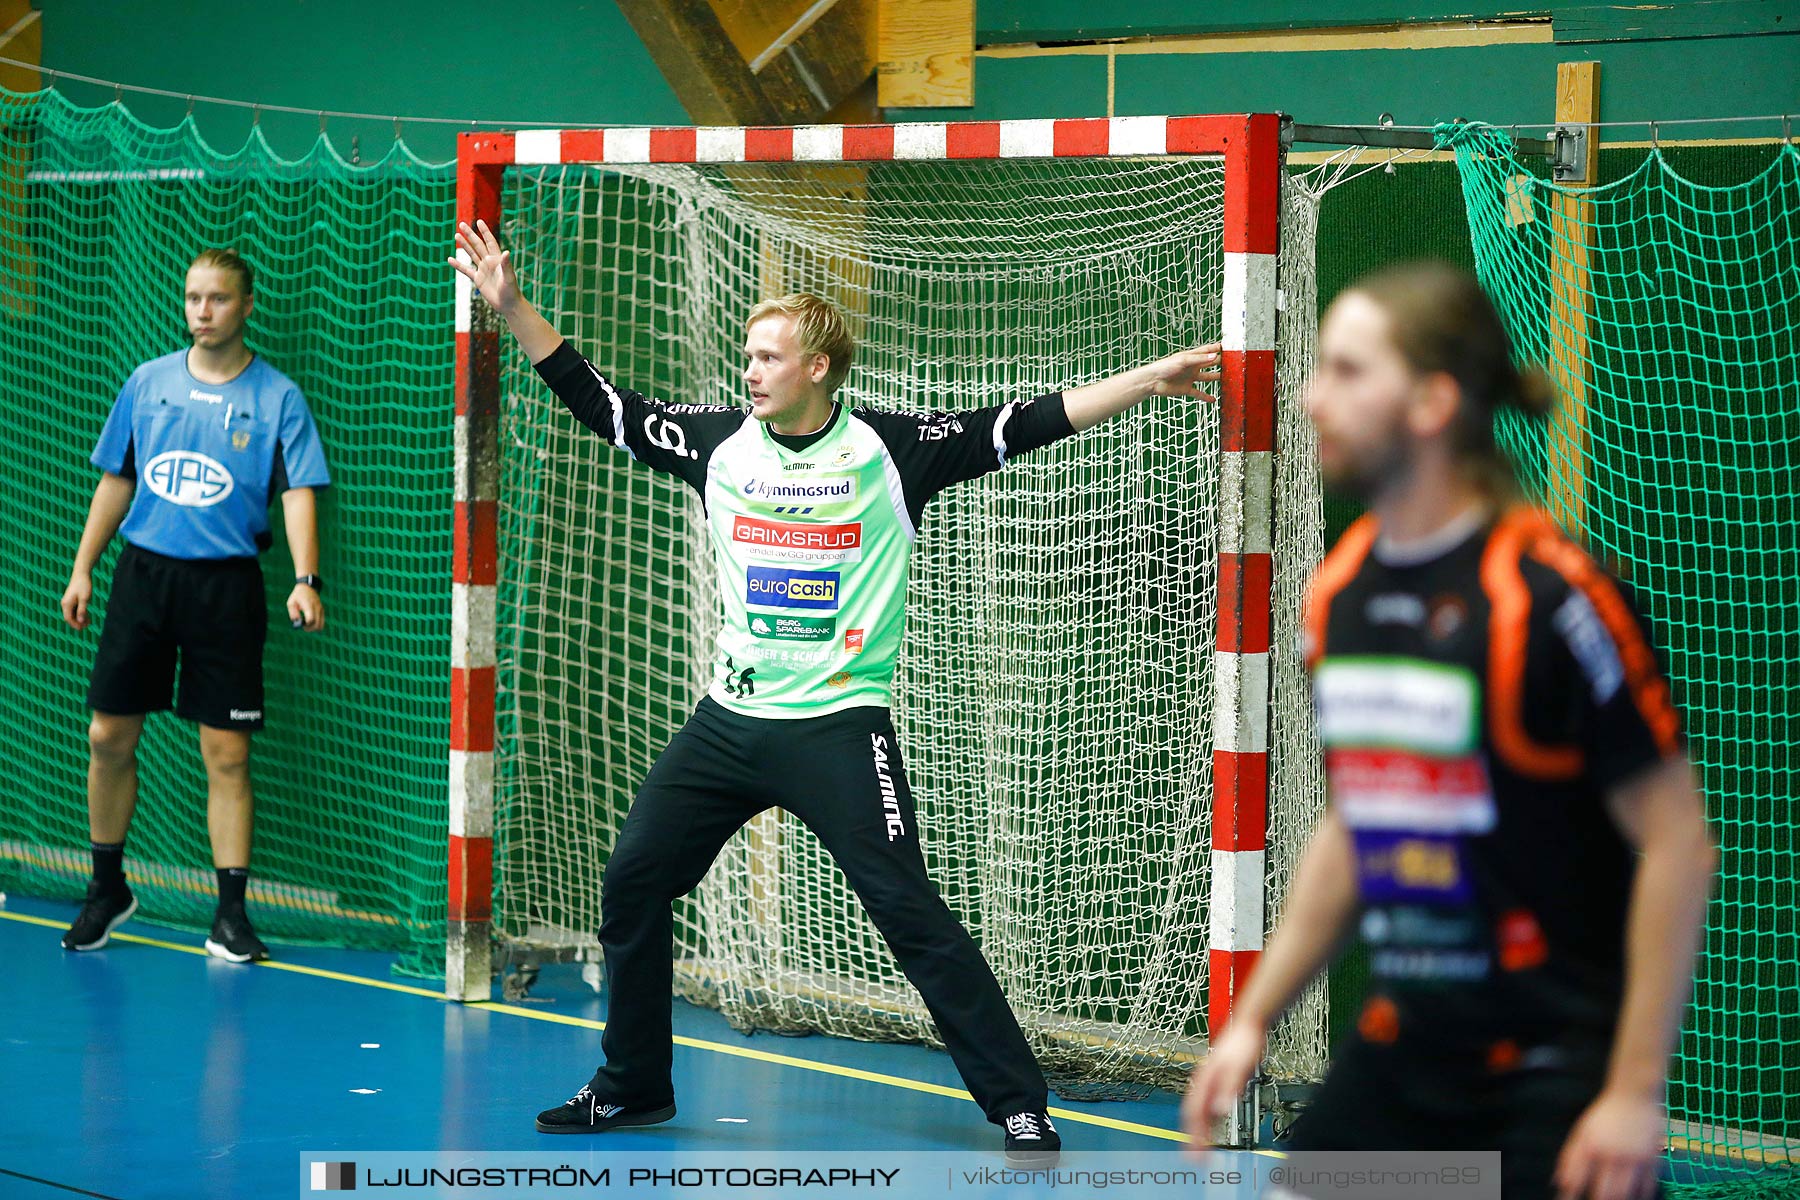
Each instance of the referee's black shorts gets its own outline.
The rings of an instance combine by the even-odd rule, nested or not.
[[[115,569],[87,699],[90,709],[111,715],[138,715],[173,707],[178,716],[210,727],[251,731],[263,727],[263,653],[267,629],[267,609],[260,563],[251,557],[216,560],[177,560],[127,543]],[[179,695],[174,691],[179,661]]]

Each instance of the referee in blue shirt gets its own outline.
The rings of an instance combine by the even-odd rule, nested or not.
[[[316,427],[298,386],[244,345],[245,327],[254,305],[252,271],[234,251],[208,249],[195,258],[185,277],[185,314],[193,346],[144,363],[130,376],[115,401],[91,460],[104,473],[94,494],[61,607],[64,620],[78,632],[89,626],[93,567],[116,531],[124,535],[90,685],[88,804],[94,870],[85,905],[61,942],[69,950],[97,950],[138,907],[123,873],[123,844],[137,800],[136,750],[147,713],[168,709],[197,724],[208,781],[208,824],[218,879],[218,908],[206,949],[215,956],[240,963],[269,957],[244,911],[252,824],[249,743],[264,719],[262,657],[268,619],[258,553],[269,546],[268,505],[279,494],[297,581],[285,604],[291,623],[314,632],[324,627],[314,490],[330,483]]]

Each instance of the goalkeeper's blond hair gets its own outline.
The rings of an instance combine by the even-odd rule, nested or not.
[[[750,312],[745,322],[745,329],[767,316],[786,316],[791,318],[802,355],[825,354],[830,362],[823,383],[828,393],[835,392],[847,375],[854,357],[855,343],[843,314],[835,305],[811,293],[795,293],[758,303]]]

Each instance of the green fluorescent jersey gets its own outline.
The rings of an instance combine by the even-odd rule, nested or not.
[[[945,487],[1000,468],[1013,457],[1072,433],[1059,393],[966,412],[896,413],[837,407],[823,431],[802,437],[779,436],[739,408],[665,403],[616,386],[566,342],[537,368],[576,418],[641,463],[682,478],[702,496],[723,608],[709,693],[716,702],[746,716],[804,718],[858,706],[887,706],[903,633],[911,550],[926,502]]]

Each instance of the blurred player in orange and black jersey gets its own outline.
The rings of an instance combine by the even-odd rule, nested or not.
[[[1665,1127],[1664,1078],[1686,998],[1716,857],[1669,693],[1644,623],[1620,583],[1518,496],[1492,437],[1493,414],[1503,406],[1541,412],[1550,396],[1542,377],[1517,370],[1499,315],[1471,277],[1446,266],[1417,264],[1362,281],[1333,304],[1321,331],[1318,374],[1308,400],[1326,483],[1355,492],[1370,508],[1319,567],[1309,597],[1305,636],[1329,791],[1329,809],[1305,855],[1281,922],[1215,1049],[1193,1076],[1183,1123],[1196,1139],[1235,1101],[1260,1062],[1271,1022],[1354,931],[1369,948],[1372,981],[1358,1024],[1293,1133],[1292,1149],[1500,1149],[1505,1195],[1634,1198],[1653,1194]]]

